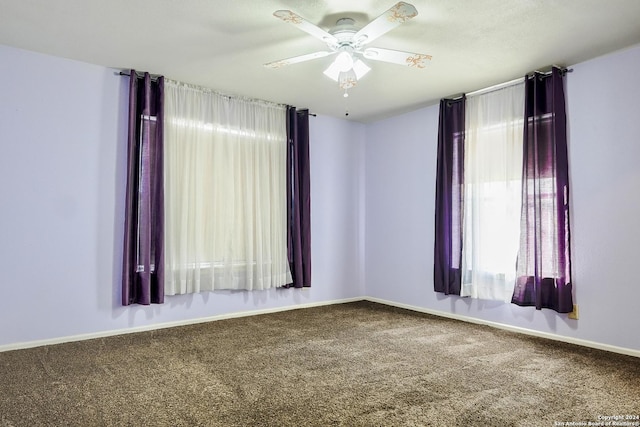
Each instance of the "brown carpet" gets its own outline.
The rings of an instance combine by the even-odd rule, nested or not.
[[[256,316],[135,334],[0,353],[0,426],[441,426],[558,426],[561,422],[596,423],[599,416],[640,416],[640,359],[511,333],[499,330],[365,302],[360,302]]]

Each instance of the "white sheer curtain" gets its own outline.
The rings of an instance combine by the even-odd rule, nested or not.
[[[286,107],[259,101],[225,96],[201,88],[170,81],[165,81],[165,293],[169,295],[224,289],[265,289],[284,285],[292,282],[287,257],[286,204]]]
[[[516,259],[519,247],[523,142],[524,96],[524,82],[504,88],[467,98],[465,125],[464,190],[462,286],[461,295],[475,298],[511,301],[516,273]]]

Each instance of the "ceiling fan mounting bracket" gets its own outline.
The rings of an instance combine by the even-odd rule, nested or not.
[[[354,29],[355,20],[351,18],[347,17],[343,17],[345,18],[341,18],[336,21],[336,28],[345,28],[349,27],[352,29]]]
[[[353,36],[359,31],[354,27],[355,21],[351,18],[341,18],[336,21],[336,26],[328,32],[336,39],[327,41],[328,46],[335,51],[347,51],[352,52],[356,50],[354,45]]]

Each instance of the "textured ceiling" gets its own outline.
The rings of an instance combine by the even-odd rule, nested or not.
[[[350,91],[351,96],[345,100],[337,84],[321,73],[333,59],[329,57],[277,69],[264,68],[262,64],[284,58],[324,50],[325,44],[271,15],[277,9],[288,9],[328,31],[340,17],[352,17],[360,28],[392,6],[397,0],[322,1],[276,0],[0,0],[0,44],[21,48],[115,68],[144,70],[176,80],[208,87],[227,93],[309,108],[315,113],[343,118],[347,107],[350,120],[367,122],[434,103],[443,97],[479,89],[516,78],[536,69],[543,69],[553,64],[566,66],[640,43],[640,0],[407,0],[418,9],[418,16],[377,39],[370,46],[429,54],[434,58],[424,70],[368,60],[372,70]]]

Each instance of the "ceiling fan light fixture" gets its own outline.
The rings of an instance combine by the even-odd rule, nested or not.
[[[328,77],[337,82],[339,81],[339,77],[340,71],[334,61],[323,73]]]
[[[353,70],[355,73],[356,77],[358,80],[365,76],[371,69],[370,67],[365,64],[362,60],[359,59],[354,62],[353,66]]]
[[[340,72],[339,77],[339,87],[344,90],[350,89],[356,85],[357,81],[357,77],[353,69],[351,69],[345,72]]]
[[[352,54],[349,52],[344,51],[339,53],[335,60],[332,63],[324,72],[324,74],[336,82],[340,82],[340,74],[355,70],[356,65],[357,63],[357,71],[355,71],[356,79],[363,75],[370,70],[361,60],[354,61]]]
[[[352,55],[348,52],[344,51],[339,53],[334,62],[337,68],[341,72],[346,72],[352,69],[354,63]]]

